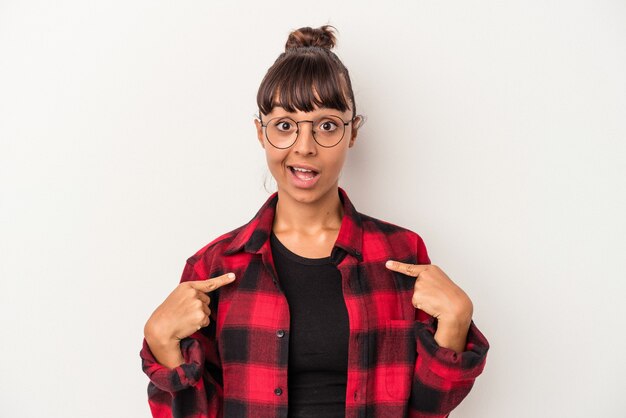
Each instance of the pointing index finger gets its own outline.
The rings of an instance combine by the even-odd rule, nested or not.
[[[190,284],[193,288],[201,291],[206,293],[218,289],[223,286],[233,282],[235,279],[235,273],[228,273],[223,275],[212,278],[206,280],[190,282]]]
[[[398,261],[392,260],[388,260],[385,265],[388,269],[414,277],[416,277],[430,266],[429,264],[420,265],[404,263]]]

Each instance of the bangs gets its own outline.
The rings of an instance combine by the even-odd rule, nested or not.
[[[257,103],[260,111],[264,114],[268,114],[278,105],[289,112],[301,111],[306,112],[314,111],[316,107],[323,107],[335,109],[343,112],[350,108],[352,97],[346,97],[346,92],[350,92],[343,72],[327,54],[314,53],[310,54],[292,54],[286,53],[284,57],[280,57],[269,70],[261,84],[257,96]]]

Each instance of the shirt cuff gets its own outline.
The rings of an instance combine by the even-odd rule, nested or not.
[[[421,369],[437,376],[441,379],[449,381],[460,381],[473,380],[482,373],[489,348],[489,344],[485,336],[481,333],[472,320],[469,327],[466,346],[464,351],[460,353],[448,348],[439,346],[434,338],[436,330],[436,318],[431,318],[425,322],[416,322],[415,334],[417,343],[418,361],[421,356]]]
[[[205,360],[202,348],[198,340],[188,337],[181,340],[180,345],[182,355],[184,359],[184,363],[172,369],[162,365],[158,362],[152,353],[145,339],[143,341],[143,346],[140,352],[143,370],[157,388],[169,392],[176,392],[197,384],[201,380]]]

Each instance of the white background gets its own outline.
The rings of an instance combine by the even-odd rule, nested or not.
[[[265,72],[281,51],[290,30],[303,26],[335,25],[340,32],[337,52],[351,72],[359,111],[369,116],[340,180],[359,211],[415,230],[424,238],[432,260],[473,297],[476,323],[492,343],[486,368],[469,396],[453,414],[457,417],[624,417],[625,328],[626,138],[626,3],[622,1],[318,1],[306,3],[266,1],[0,1],[0,416],[14,417],[148,417],[146,378],[140,367],[139,352],[146,318],[178,282],[185,260],[213,238],[248,221],[268,196],[263,186],[268,171],[253,128],[256,91]]]

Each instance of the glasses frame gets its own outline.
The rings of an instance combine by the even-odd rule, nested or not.
[[[335,144],[330,146],[324,145],[317,141],[316,136],[316,132],[313,128],[315,120],[304,120],[296,121],[292,118],[287,116],[278,116],[270,119],[264,124],[260,116],[257,117],[262,127],[265,128],[265,137],[270,144],[274,147],[278,149],[287,149],[293,146],[296,142],[299,137],[300,128],[299,124],[305,122],[312,123],[312,135],[315,142],[320,146],[324,148],[331,148],[336,146],[342,141],[346,131],[346,126],[353,122],[360,115],[355,115],[353,118],[346,122],[344,119],[337,115],[323,115],[317,120],[330,116],[334,117],[340,120],[343,124],[343,132],[341,137]],[[279,147],[272,143],[267,134],[267,127],[270,122],[275,119],[288,119],[293,122],[297,125],[296,136],[293,142],[289,145],[285,147]]]

